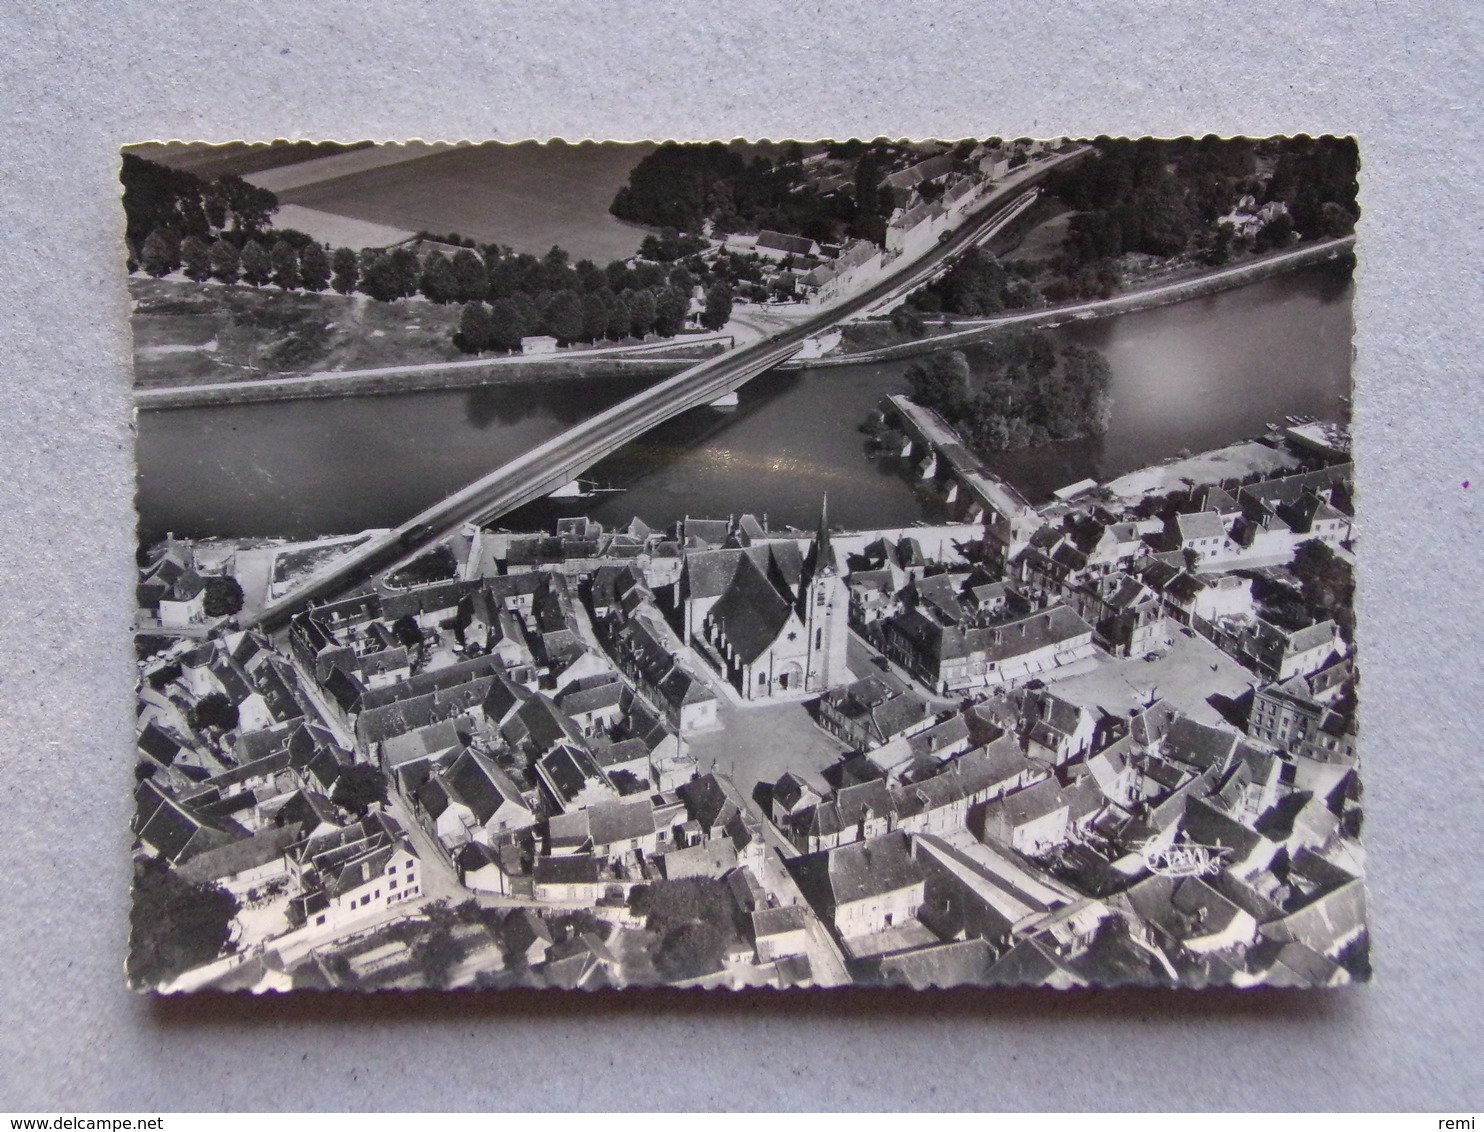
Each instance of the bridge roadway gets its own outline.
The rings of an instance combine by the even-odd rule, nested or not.
[[[1017,212],[1018,197],[1053,169],[1090,151],[1084,147],[1031,167],[996,190],[941,243],[876,284],[777,334],[699,363],[574,426],[415,515],[404,524],[330,564],[299,587],[238,622],[244,628],[277,629],[306,604],[329,599],[361,582],[411,561],[429,545],[456,533],[465,523],[484,523],[543,497],[657,425],[689,409],[711,403],[797,352],[805,340],[871,307],[902,288],[918,285],[939,270],[952,256],[981,239]]]

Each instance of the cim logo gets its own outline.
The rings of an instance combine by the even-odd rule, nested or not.
[[[1151,872],[1161,876],[1182,877],[1216,875],[1224,866],[1224,859],[1231,851],[1228,847],[1191,844],[1160,846],[1148,842],[1140,849],[1145,865]]]

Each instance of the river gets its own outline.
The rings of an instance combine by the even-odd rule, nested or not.
[[[396,524],[437,498],[641,387],[645,379],[603,379],[439,392],[143,412],[138,423],[140,533],[147,542],[165,534],[306,537]],[[1113,414],[1104,437],[997,455],[990,466],[1036,501],[1081,478],[1106,479],[1187,450],[1198,451],[1254,435],[1289,413],[1348,418],[1352,348],[1351,284],[1328,268],[1310,268],[1222,294],[1150,311],[1070,325],[1049,333],[1104,351],[1112,370]],[[888,392],[901,391],[908,361],[762,375],[743,388],[736,410],[698,409],[677,417],[594,468],[591,479],[628,489],[590,501],[540,502],[503,520],[515,530],[549,527],[555,516],[585,511],[611,526],[637,514],[657,528],[687,515],[717,517],[751,510],[778,524],[811,527],[827,490],[832,525],[855,527],[904,525],[941,516],[896,460],[869,460],[858,425]]]

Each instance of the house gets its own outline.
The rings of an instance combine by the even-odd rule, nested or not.
[[[809,904],[844,939],[877,933],[912,921],[923,903],[927,875],[912,856],[906,834],[892,833],[877,838],[787,860],[786,865]]]
[[[555,942],[554,933],[537,912],[529,908],[520,908],[508,913],[500,928],[500,939],[502,948],[509,961],[529,967],[534,967],[544,962],[548,951]]]
[[[428,817],[434,836],[450,851],[471,840],[489,843],[508,833],[528,828],[536,822],[537,816],[508,775],[484,755],[466,748],[446,770],[435,771],[415,792],[416,803]]]
[[[928,704],[909,690],[894,692],[880,677],[868,676],[851,684],[826,692],[817,704],[817,723],[858,753],[868,751],[931,726],[933,718]]]
[[[289,919],[295,925],[337,934],[386,909],[422,895],[420,859],[394,818],[379,812],[354,825],[306,841],[290,849],[286,858],[291,874],[295,875],[302,891],[289,902]]]
[[[821,248],[817,242],[802,236],[789,235],[768,229],[764,229],[758,234],[754,249],[758,255],[775,260],[783,260],[795,257],[805,258],[818,256]]]
[[[1352,518],[1332,505],[1327,493],[1307,487],[1296,501],[1279,506],[1279,514],[1291,527],[1296,535],[1319,540],[1334,549],[1349,542],[1352,536]]]
[[[703,837],[708,840],[722,837],[729,822],[739,814],[745,814],[748,808],[745,797],[728,776],[722,774],[710,773],[680,785],[676,792],[686,811],[688,819],[696,823]]]
[[[522,354],[528,355],[551,354],[556,352],[558,347],[558,340],[554,337],[546,335],[523,336],[520,343]]]
[[[539,760],[535,767],[536,773],[548,796],[561,813],[577,810],[603,802],[616,801],[619,796],[618,792],[584,747],[562,743]]]
[[[1132,576],[1122,576],[1115,587],[1104,599],[1105,614],[1096,623],[1098,635],[1105,648],[1114,656],[1131,657],[1143,656],[1167,643],[1169,631],[1167,624],[1165,605],[1153,590]]]
[[[1175,548],[1193,555],[1196,564],[1223,557],[1232,547],[1219,513],[1208,511],[1176,515],[1167,527],[1168,534]]]
[[[197,570],[190,544],[167,538],[142,571],[136,590],[137,601],[141,609],[154,613],[162,627],[183,628],[206,621],[204,605],[206,593],[206,580]]]
[[[490,583],[508,579],[492,579],[482,588],[461,597],[457,612],[457,631],[464,645],[495,656],[508,668],[532,664],[534,659],[515,612],[506,601],[502,601],[496,587]],[[519,575],[516,577],[531,577],[535,575]]]
[[[722,837],[691,845],[671,849],[658,859],[666,880],[677,880],[691,878],[705,878],[720,879],[738,867],[739,860],[736,848],[729,839]]]
[[[984,976],[984,985],[1048,987],[1063,990],[1087,986],[1088,979],[1066,962],[1045,944],[1035,938],[1027,938],[1019,941],[1007,952],[996,960]]]
[[[218,884],[239,897],[258,887],[287,875],[284,853],[291,844],[301,838],[298,825],[271,826],[247,838],[235,841],[195,854],[178,867],[176,871],[184,880],[197,884]]]
[[[1065,842],[1071,829],[1071,802],[1065,790],[1055,778],[1047,778],[1030,786],[1008,794],[988,803],[982,810],[983,838],[987,841],[993,840],[1027,856],[1037,856]]]
[[[1056,766],[1086,755],[1092,747],[1098,724],[1098,717],[1085,707],[1071,702],[1055,694],[1049,688],[1026,690],[1021,701],[1020,724],[1019,731],[1027,756],[1044,758]]]
[[[598,860],[590,855],[574,855],[559,857],[537,857],[533,865],[532,880],[534,899],[545,902],[576,902],[592,904],[597,902],[600,892]]]
[[[890,956],[883,960],[880,967],[882,979],[887,985],[904,985],[916,990],[985,985],[996,956],[988,941],[982,938],[972,938]]]
[[[757,960],[759,964],[771,963],[781,958],[805,954],[809,947],[807,912],[802,905],[791,905],[782,907],[764,907],[754,910],[750,917]]]
[[[476,841],[465,842],[455,853],[453,859],[461,884],[472,890],[488,892],[504,896],[531,896],[530,872],[524,861],[520,847],[513,840],[504,839],[488,844]]]
[[[500,728],[501,739],[511,748],[520,751],[529,758],[539,758],[561,746],[585,746],[585,737],[581,728],[564,713],[548,695],[538,693],[524,700]]]
[[[886,654],[939,694],[951,694],[973,688],[998,686],[1052,673],[1057,669],[1093,656],[1092,627],[1069,606],[1060,604],[1010,620],[977,626],[945,618],[924,604],[883,622]]]
[[[198,855],[250,837],[251,832],[229,817],[215,817],[204,814],[196,807],[176,800],[165,790],[146,778],[135,790],[136,809],[134,830],[140,848],[151,855],[161,857],[179,866]]]
[[[1303,755],[1321,762],[1346,762],[1354,757],[1354,716],[1318,699],[1332,687],[1326,673],[1342,668],[1348,672],[1348,662],[1343,661],[1308,677],[1294,676],[1287,680],[1255,689],[1247,726],[1248,734],[1260,740],[1271,743],[1289,753]]]
[[[583,810],[587,820],[592,854],[615,865],[629,864],[640,858],[654,857],[660,845],[654,808],[651,799],[646,797],[635,800],[600,803]]]
[[[1184,625],[1194,625],[1202,622],[1210,624],[1225,618],[1248,618],[1253,612],[1252,579],[1231,574],[1224,574],[1214,577],[1199,576],[1189,573],[1180,573],[1163,586],[1162,595],[1166,609],[1174,620]]]
[[[623,713],[621,701],[626,687],[616,674],[609,673],[582,678],[569,683],[555,698],[556,707],[586,734],[590,735],[605,732],[621,719]]]
[[[1131,930],[1150,945],[1164,950],[1178,948],[1199,954],[1235,950],[1253,942],[1257,934],[1257,922],[1251,914],[1200,877],[1176,877],[1153,875],[1137,883],[1113,902],[1128,911]]]
[[[380,745],[381,765],[385,774],[399,776],[413,766],[434,761],[464,747],[455,721],[446,720],[412,730],[387,739]]]
[[[1271,680],[1283,682],[1295,676],[1306,676],[1329,666],[1337,656],[1343,656],[1348,650],[1335,621],[1325,620],[1306,627],[1291,630],[1282,628],[1260,617],[1256,617],[1242,625],[1231,641],[1231,649],[1238,659]]]

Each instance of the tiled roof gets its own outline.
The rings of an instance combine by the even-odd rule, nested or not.
[[[722,631],[728,643],[744,663],[750,663],[773,645],[791,616],[791,608],[749,557],[740,563],[731,584],[709,614]]]

